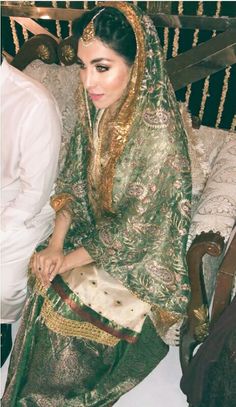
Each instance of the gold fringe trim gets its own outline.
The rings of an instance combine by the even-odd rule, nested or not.
[[[98,342],[98,343],[113,347],[116,346],[119,341],[119,339],[102,330],[98,328],[94,325],[88,322],[84,322],[66,319],[59,314],[53,310],[53,307],[50,301],[46,298],[43,305],[41,312],[41,316],[46,326],[52,331],[64,336],[71,337],[79,337]]]

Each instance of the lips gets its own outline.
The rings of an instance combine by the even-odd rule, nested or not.
[[[89,96],[92,101],[96,101],[100,100],[103,96],[103,94],[99,94],[89,93]]]

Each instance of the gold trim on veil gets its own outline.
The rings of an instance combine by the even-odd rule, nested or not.
[[[131,6],[122,2],[104,2],[97,5],[104,7],[112,7],[117,9],[123,13],[134,30],[137,46],[137,51],[135,61],[132,68],[131,76],[126,95],[124,99],[116,112],[114,122],[112,122],[109,109],[105,111],[99,125],[99,135],[102,145],[108,130],[108,122],[110,122],[109,128],[113,130],[110,132],[112,138],[109,144],[109,148],[106,154],[110,158],[102,170],[102,182],[100,183],[99,194],[102,201],[101,204],[102,209],[112,212],[112,200],[113,178],[114,176],[116,163],[123,151],[129,136],[131,128],[134,122],[136,115],[136,109],[137,103],[140,93],[141,85],[143,78],[146,58],[145,53],[145,40],[144,33],[137,14]],[[89,173],[90,175],[92,163],[90,159]],[[93,181],[89,175],[89,182]],[[103,154],[101,150],[99,154]]]

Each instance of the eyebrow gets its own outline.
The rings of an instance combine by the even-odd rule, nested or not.
[[[101,57],[103,58],[98,58],[94,59],[89,63],[93,64],[98,63],[102,61],[112,62],[112,60],[107,58],[105,58]],[[78,61],[79,61],[83,62],[81,58],[78,57]]]

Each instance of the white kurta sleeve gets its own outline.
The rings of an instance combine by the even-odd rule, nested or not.
[[[6,230],[17,229],[30,222],[42,210],[43,206],[47,203],[52,192],[53,184],[57,174],[57,168],[61,136],[61,120],[59,112],[55,103],[51,98],[44,96],[41,100],[37,100],[27,109],[23,113],[20,121],[16,127],[15,142],[19,143],[18,148],[19,154],[17,163],[19,176],[19,191],[16,197],[6,205],[1,214],[2,230]]]

